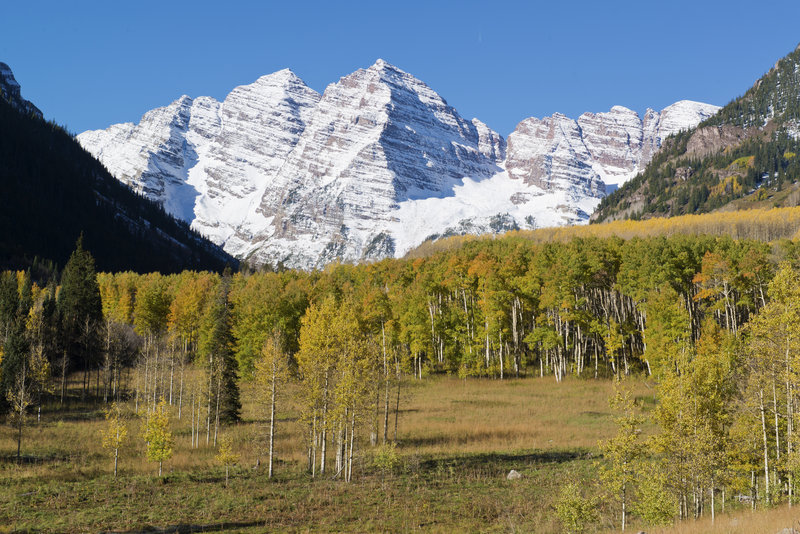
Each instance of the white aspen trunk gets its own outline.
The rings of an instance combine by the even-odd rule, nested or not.
[[[194,402],[194,398],[193,393],[190,398],[191,409],[190,436],[190,448],[194,449],[195,437],[195,421]]]
[[[352,473],[353,451],[354,444],[355,426],[355,409],[353,409],[351,414],[350,435],[350,440],[348,456],[347,461],[347,466],[346,481],[349,482],[351,481]]]
[[[321,446],[320,471],[320,475],[324,475],[326,466],[327,430],[328,390],[328,376],[326,372],[323,399],[323,404],[322,419]]]
[[[383,320],[381,324],[382,332],[383,360],[384,376],[384,411],[383,434],[383,444],[386,445],[388,434],[389,412],[389,377],[387,355],[386,350],[385,327]]]
[[[773,404],[775,427],[776,451],[776,463],[780,462],[780,451],[779,422],[779,418],[777,398],[775,381],[773,380],[772,386],[773,394]]]
[[[502,331],[499,335],[500,344],[499,351],[500,374],[500,379],[503,380],[504,378],[504,369],[503,350],[502,335]]]
[[[169,405],[172,406],[173,404],[173,394],[174,372],[174,346],[171,350],[170,359],[170,368],[169,391]]]
[[[714,482],[712,477],[711,484],[710,492],[711,502],[711,521],[713,525],[715,521],[715,499]]]
[[[622,490],[622,516],[621,529],[624,533],[626,526],[626,487],[623,483]]]
[[[217,382],[216,402],[215,413],[215,420],[214,435],[213,446],[216,447],[217,443],[219,424],[219,413],[221,390],[221,379],[222,377],[220,372]]]
[[[312,478],[315,478],[316,474],[316,458],[317,440],[316,421],[317,417],[315,412],[312,422],[311,429],[311,454],[310,454]]]
[[[210,442],[210,423],[211,407],[211,403],[213,384],[213,353],[209,357],[209,378],[208,383],[207,406],[207,427],[206,446],[208,446]]]
[[[770,504],[769,485],[769,474],[768,451],[768,442],[766,424],[765,409],[763,397],[763,390],[759,389],[760,412],[762,425],[763,442],[764,462],[765,488],[765,499],[768,506]]]
[[[395,415],[394,435],[393,440],[396,444],[397,441],[398,427],[399,414],[400,394],[401,382],[399,374],[399,362],[398,365],[397,388]]]
[[[273,362],[273,374],[271,388],[271,404],[270,419],[269,442],[269,455],[268,474],[268,478],[272,478],[273,474],[273,462],[274,440],[275,414],[276,392],[276,373],[275,362]]]
[[[158,382],[159,374],[158,370],[159,364],[159,356],[158,343],[155,346],[155,360],[154,367],[152,375],[153,376],[152,399],[152,409],[155,410],[157,402],[157,398]]]
[[[345,422],[337,421],[335,423],[336,430],[335,435],[336,436],[335,443],[335,471],[334,478],[338,478],[342,471],[345,457],[343,449],[345,446],[344,426],[346,425],[346,413],[345,415]]]
[[[792,455],[792,440],[794,415],[793,406],[793,392],[790,379],[792,372],[791,365],[789,345],[787,341],[786,356],[786,379],[787,411],[786,415],[787,421],[786,441],[787,453],[787,461],[791,461]],[[793,478],[791,470],[788,471],[788,507],[792,508],[793,492]]]
[[[149,387],[149,341],[148,343],[149,335],[145,339],[145,362],[144,383],[144,387],[142,403],[147,406],[147,410],[149,414],[149,401],[148,403]]]
[[[181,364],[180,373],[179,397],[178,402],[178,419],[181,420],[182,412],[182,398],[184,378],[185,357]]]
[[[488,369],[490,365],[490,355],[489,336],[489,332],[488,317],[485,320],[485,364]]]

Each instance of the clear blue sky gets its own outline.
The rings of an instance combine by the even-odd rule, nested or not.
[[[467,118],[477,117],[505,136],[521,119],[561,112],[574,118],[584,111],[603,111],[618,103],[640,112],[649,107],[660,109],[682,98],[722,104],[741,94],[778,59],[800,43],[800,0],[591,1],[560,0],[519,2],[463,1],[240,1],[37,1],[6,1],[0,16],[0,60],[10,65],[23,89],[23,95],[42,109],[45,115],[76,133],[125,121],[137,121],[146,110],[167,104],[183,94],[223,98],[233,87],[254,81],[258,76],[289,67],[317,91],[380,57],[421,78]]]

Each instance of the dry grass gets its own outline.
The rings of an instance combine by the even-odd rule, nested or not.
[[[99,433],[104,424],[101,406],[72,399],[68,411],[46,406],[41,423],[32,422],[24,434],[23,451],[27,461],[18,467],[13,461],[15,437],[9,426],[0,426],[0,522],[14,529],[53,532],[82,532],[109,529],[136,530],[148,525],[198,524],[217,530],[260,532],[266,528],[277,531],[405,531],[413,529],[435,532],[488,531],[559,532],[552,502],[565,480],[591,480],[596,465],[588,453],[613,432],[607,400],[612,388],[609,381],[568,379],[558,385],[552,378],[496,381],[433,377],[420,382],[403,382],[398,430],[400,466],[389,476],[371,467],[371,452],[364,433],[353,485],[326,479],[311,480],[305,472],[304,426],[297,422],[297,407],[291,403],[291,387],[279,412],[277,480],[267,481],[263,469],[252,470],[263,443],[267,411],[255,403],[252,385],[243,385],[243,423],[223,430],[233,435],[242,462],[233,472],[230,489],[222,486],[223,473],[215,463],[213,447],[190,448],[189,410],[185,408],[182,420],[173,419],[176,455],[164,465],[167,474],[162,480],[154,477],[157,467],[145,460],[138,419],[130,412],[130,437],[121,454],[119,480],[113,480],[111,458],[100,446]],[[649,401],[653,393],[643,383],[634,383],[636,395]],[[504,476],[512,468],[524,473],[523,481],[509,482]]]
[[[774,534],[779,533],[785,528],[794,528],[800,531],[800,508],[796,507],[781,506],[773,509],[751,511],[745,510],[717,516],[713,525],[709,516],[698,520],[688,520],[670,528],[648,530],[648,534]]]
[[[434,379],[430,384],[412,384],[408,399],[401,407],[399,438],[403,450],[427,454],[447,453],[469,453],[523,449],[536,449],[595,448],[600,439],[608,438],[613,431],[608,401],[612,388],[611,381],[599,380],[566,379],[559,384],[552,377],[511,380],[466,381],[455,378]],[[643,398],[653,394],[641,382],[635,382],[635,394]]]

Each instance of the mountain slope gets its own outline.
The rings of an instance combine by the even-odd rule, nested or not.
[[[84,244],[94,255],[99,269],[173,272],[185,269],[222,269],[226,263],[236,263],[232,258],[194,233],[184,224],[167,215],[159,205],[137,195],[115,179],[62,128],[44,121],[33,105],[23,100],[7,66],[0,65],[0,86],[17,88],[15,94],[4,89],[0,104],[0,183],[3,193],[0,197],[0,265],[4,268],[26,268],[37,257],[64,265],[79,235],[84,232]]]
[[[732,101],[716,114],[693,129],[669,140],[667,145],[642,173],[619,190],[602,201],[593,217],[595,221],[706,212],[721,209],[736,209],[797,204],[800,199],[797,182],[800,178],[800,97],[800,46],[795,51],[780,60],[742,96]]]
[[[222,103],[206,97],[183,97],[169,106],[146,113],[139,124],[122,124],[80,134],[77,139],[120,179],[234,254],[255,264],[281,264],[296,267],[319,267],[333,260],[355,261],[402,255],[425,240],[456,234],[483,233],[585,222],[608,188],[614,188],[644,167],[668,135],[695,125],[715,112],[717,107],[683,100],[659,112],[648,110],[643,119],[631,110],[617,106],[607,113],[585,114],[575,121],[559,114],[543,119],[525,119],[506,140],[477,119],[466,120],[426,83],[380,59],[328,86],[320,96],[287,70],[260,78],[256,83],[235,89]]]

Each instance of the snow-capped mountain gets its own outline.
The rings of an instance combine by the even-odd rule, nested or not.
[[[718,108],[683,100],[658,113],[649,109],[643,120],[633,111],[617,106],[607,113],[585,114],[575,121],[562,115],[522,121],[507,141],[479,120],[465,120],[425,83],[380,59],[372,66],[343,77],[319,95],[287,69],[261,78],[252,84],[234,89],[222,103],[207,97],[182,97],[170,105],[146,113],[139,124],[122,124],[80,134],[77,140],[123,182],[163,204],[170,213],[190,223],[230,253],[258,264],[282,262],[293,267],[318,267],[336,259],[352,261],[402,255],[426,239],[451,234],[480,233],[585,222],[609,186],[622,183],[644,167],[667,135],[694,126]]]
[[[602,196],[602,189],[613,190],[640,172],[650,161],[664,139],[678,132],[692,127],[714,114],[720,107],[684,100],[671,105],[660,112],[648,109],[642,119],[636,112],[621,106],[615,106],[607,113],[584,113],[576,121],[559,114],[543,119],[530,118],[521,122],[509,137],[506,168],[512,176],[547,189],[556,188],[582,189],[584,194],[595,197]]]

